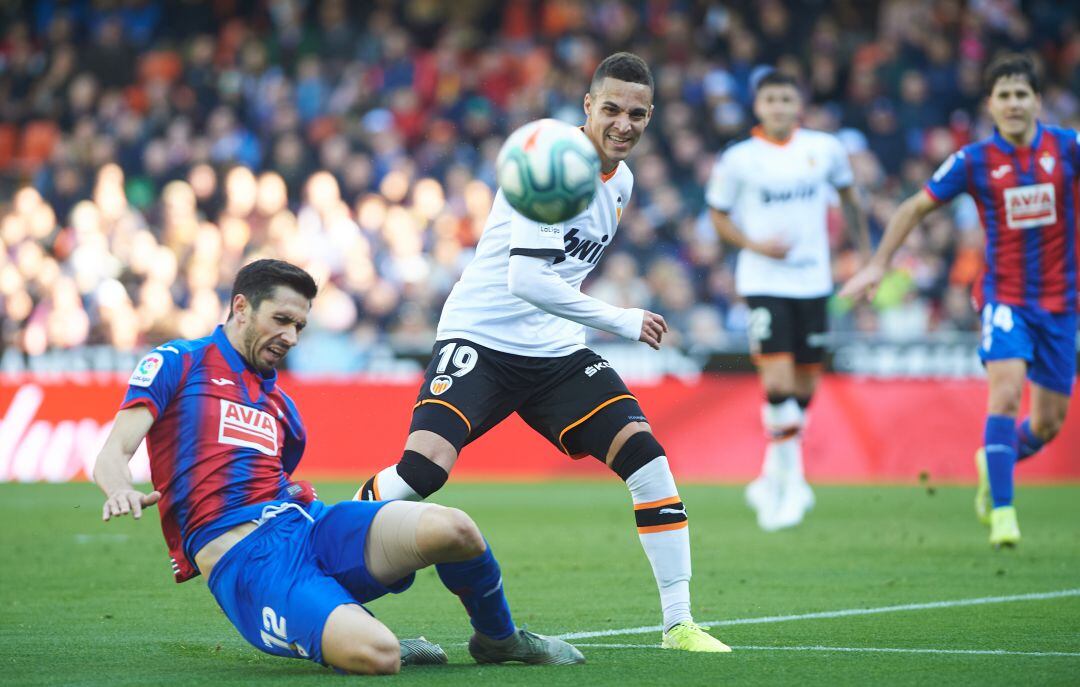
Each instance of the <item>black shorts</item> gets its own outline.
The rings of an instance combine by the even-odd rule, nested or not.
[[[437,341],[418,396],[410,432],[424,429],[445,435],[420,417],[419,408],[430,405],[448,408],[465,426],[464,440],[459,442],[447,437],[458,449],[479,438],[514,412],[561,451],[574,457],[595,454],[597,443],[578,429],[600,409],[625,410],[627,422],[646,421],[635,398],[609,363],[591,350],[583,349],[562,357],[527,357],[500,352],[463,339]]]
[[[797,365],[820,364],[824,358],[823,338],[827,327],[827,297],[811,298],[793,298],[769,296],[747,296],[745,300],[750,310],[748,329],[751,354],[756,358],[780,354],[792,354]]]

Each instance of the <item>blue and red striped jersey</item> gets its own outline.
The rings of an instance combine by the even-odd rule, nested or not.
[[[986,301],[1039,308],[1052,313],[1072,312],[1077,309],[1078,224],[1077,181],[1080,170],[1080,142],[1076,131],[1039,123],[1031,147],[1014,147],[996,132],[989,138],[966,146],[945,161],[926,185],[925,190],[935,201],[946,202],[963,192],[969,193],[977,204],[986,234],[985,269],[974,296],[980,305]]]
[[[211,336],[193,340],[176,340],[158,347],[145,356],[132,374],[121,409],[144,404],[156,418],[146,437],[154,488],[162,493],[158,505],[163,530],[178,583],[198,575],[193,558],[201,546],[233,526],[258,517],[266,503],[280,501],[310,502],[311,489],[288,479],[301,458],[307,436],[295,404],[277,384],[277,375],[261,376],[231,345],[222,326],[217,327]]]

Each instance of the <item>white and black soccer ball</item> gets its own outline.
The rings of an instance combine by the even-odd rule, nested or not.
[[[530,219],[547,224],[564,222],[584,211],[594,197],[599,179],[600,163],[596,149],[585,133],[577,127],[555,119],[542,119],[525,124],[510,135],[500,150],[497,160],[497,181],[509,203],[517,211]]]

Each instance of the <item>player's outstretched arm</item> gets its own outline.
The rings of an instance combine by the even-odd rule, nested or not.
[[[739,248],[752,251],[777,260],[783,260],[786,256],[790,249],[790,245],[778,239],[771,239],[759,242],[752,240],[743,233],[730,218],[729,214],[715,208],[710,208],[710,215],[715,229],[722,240]]]
[[[508,275],[508,288],[511,294],[551,314],[594,328],[609,332],[632,341],[644,341],[657,349],[660,337],[656,337],[656,346],[644,338],[646,326],[652,333],[656,324],[646,325],[647,314],[659,319],[665,332],[667,327],[659,316],[636,308],[622,308],[608,304],[582,293],[568,283],[553,270],[548,259],[523,255],[512,255],[509,262]]]
[[[109,435],[96,461],[93,473],[94,480],[105,494],[106,498],[102,513],[104,521],[131,513],[135,519],[140,519],[143,508],[156,504],[162,495],[156,490],[147,494],[135,489],[128,463],[154,422],[154,417],[147,407],[139,405],[118,412]]]
[[[853,185],[838,189],[845,220],[846,229],[852,237],[864,264],[868,262],[871,256],[871,249],[867,214],[862,204],[857,191]]]
[[[838,295],[842,297],[857,298],[865,294],[872,299],[878,285],[888,269],[895,254],[910,233],[928,213],[941,205],[925,190],[921,190],[904,201],[890,219],[880,244],[868,264],[861,269],[841,288]]]

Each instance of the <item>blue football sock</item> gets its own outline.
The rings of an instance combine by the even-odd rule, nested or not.
[[[1032,430],[1030,418],[1026,418],[1017,426],[1018,448],[1017,460],[1021,461],[1032,456],[1036,453],[1044,446],[1044,442],[1035,435]]]
[[[1017,456],[1017,427],[1013,418],[1002,415],[988,415],[985,423],[984,444],[992,499],[994,508],[1011,505],[1013,497],[1013,472]]]
[[[506,639],[516,630],[503,589],[500,567],[489,546],[485,552],[476,558],[460,562],[436,564],[435,568],[444,585],[460,598],[468,613],[473,627],[482,634],[494,639]]]

